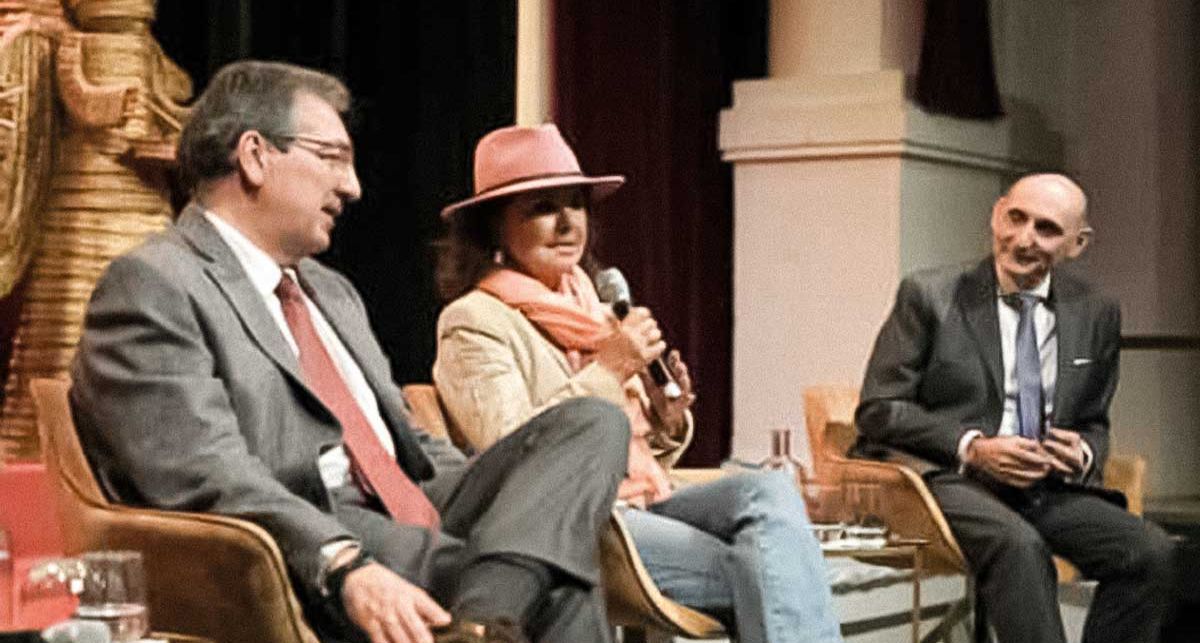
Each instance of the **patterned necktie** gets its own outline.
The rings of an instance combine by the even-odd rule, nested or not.
[[[1017,409],[1019,436],[1039,441],[1042,437],[1042,417],[1044,409],[1040,358],[1033,315],[1040,298],[1034,294],[1020,293],[1018,299],[1020,314],[1016,337],[1015,366],[1018,389]]]
[[[436,531],[440,521],[437,511],[420,488],[409,478],[384,448],[339,372],[316,331],[299,287],[289,274],[284,273],[275,293],[280,299],[284,316],[299,350],[299,361],[305,382],[332,413],[342,426],[344,442],[351,458],[355,481],[367,491],[377,496],[394,520],[400,523],[418,525]]]

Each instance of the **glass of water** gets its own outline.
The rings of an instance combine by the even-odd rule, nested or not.
[[[85,553],[81,557],[87,575],[82,584],[75,616],[82,620],[98,621],[107,625],[115,641],[138,641],[149,631],[146,601],[146,585],[142,553],[135,551],[98,551]]]
[[[29,573],[22,592],[30,596],[54,594],[65,590],[78,599],[74,617],[80,620],[103,623],[108,629],[113,641],[124,642],[139,641],[149,630],[144,567],[141,553],[134,551],[98,551],[86,553],[77,558],[52,559],[35,566]]]

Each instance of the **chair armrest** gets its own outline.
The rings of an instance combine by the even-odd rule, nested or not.
[[[1128,502],[1128,510],[1135,515],[1142,515],[1144,504],[1146,463],[1143,457],[1131,454],[1111,454],[1105,464],[1104,471],[1104,487],[1120,491],[1125,495]]]
[[[609,622],[616,625],[652,628],[692,639],[726,638],[727,634],[719,622],[709,616],[668,599],[658,590],[640,558],[632,538],[619,512],[613,511],[603,532],[600,544],[600,555]]]
[[[966,569],[965,559],[938,505],[922,479],[915,471],[904,466],[892,463],[832,457],[827,460],[829,480],[842,485],[860,483],[881,485],[881,516],[893,533],[906,538],[915,538],[930,541],[926,551],[926,569],[933,573],[963,573]]]
[[[291,587],[287,569],[277,545],[264,529],[248,521],[217,515],[167,511],[119,506],[101,507],[85,506],[72,526],[84,532],[67,538],[88,548],[131,549],[141,551],[145,558],[150,619],[153,630],[181,632],[218,641],[234,640],[317,643],[317,638],[304,622],[302,609]]]

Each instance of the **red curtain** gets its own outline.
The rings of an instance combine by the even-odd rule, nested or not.
[[[629,181],[618,193],[592,208],[598,234],[596,254],[600,264],[617,266],[627,275],[636,302],[652,308],[671,346],[679,348],[691,370],[698,396],[696,438],[683,463],[712,466],[728,455],[730,447],[732,254],[731,170],[720,159],[717,138],[718,114],[728,104],[730,83],[735,78],[765,74],[766,2],[680,2],[673,0],[558,0],[555,7],[555,118],[579,156],[586,173],[624,173]]]

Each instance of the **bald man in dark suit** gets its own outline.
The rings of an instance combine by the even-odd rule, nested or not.
[[[1085,627],[1084,642],[1157,641],[1167,601],[1173,547],[1162,531],[1125,511],[1122,495],[1100,488],[1109,439],[1108,409],[1117,384],[1120,325],[1119,307],[1085,282],[1058,267],[1084,252],[1093,233],[1085,219],[1086,199],[1081,189],[1064,175],[1041,174],[1024,177],[995,203],[991,215],[993,254],[980,263],[918,272],[902,280],[893,309],[879,334],[866,373],[856,418],[861,434],[856,455],[903,463],[922,473],[963,550],[998,639],[1004,643],[1064,642],[1051,554],[1062,555],[1099,584]]]

